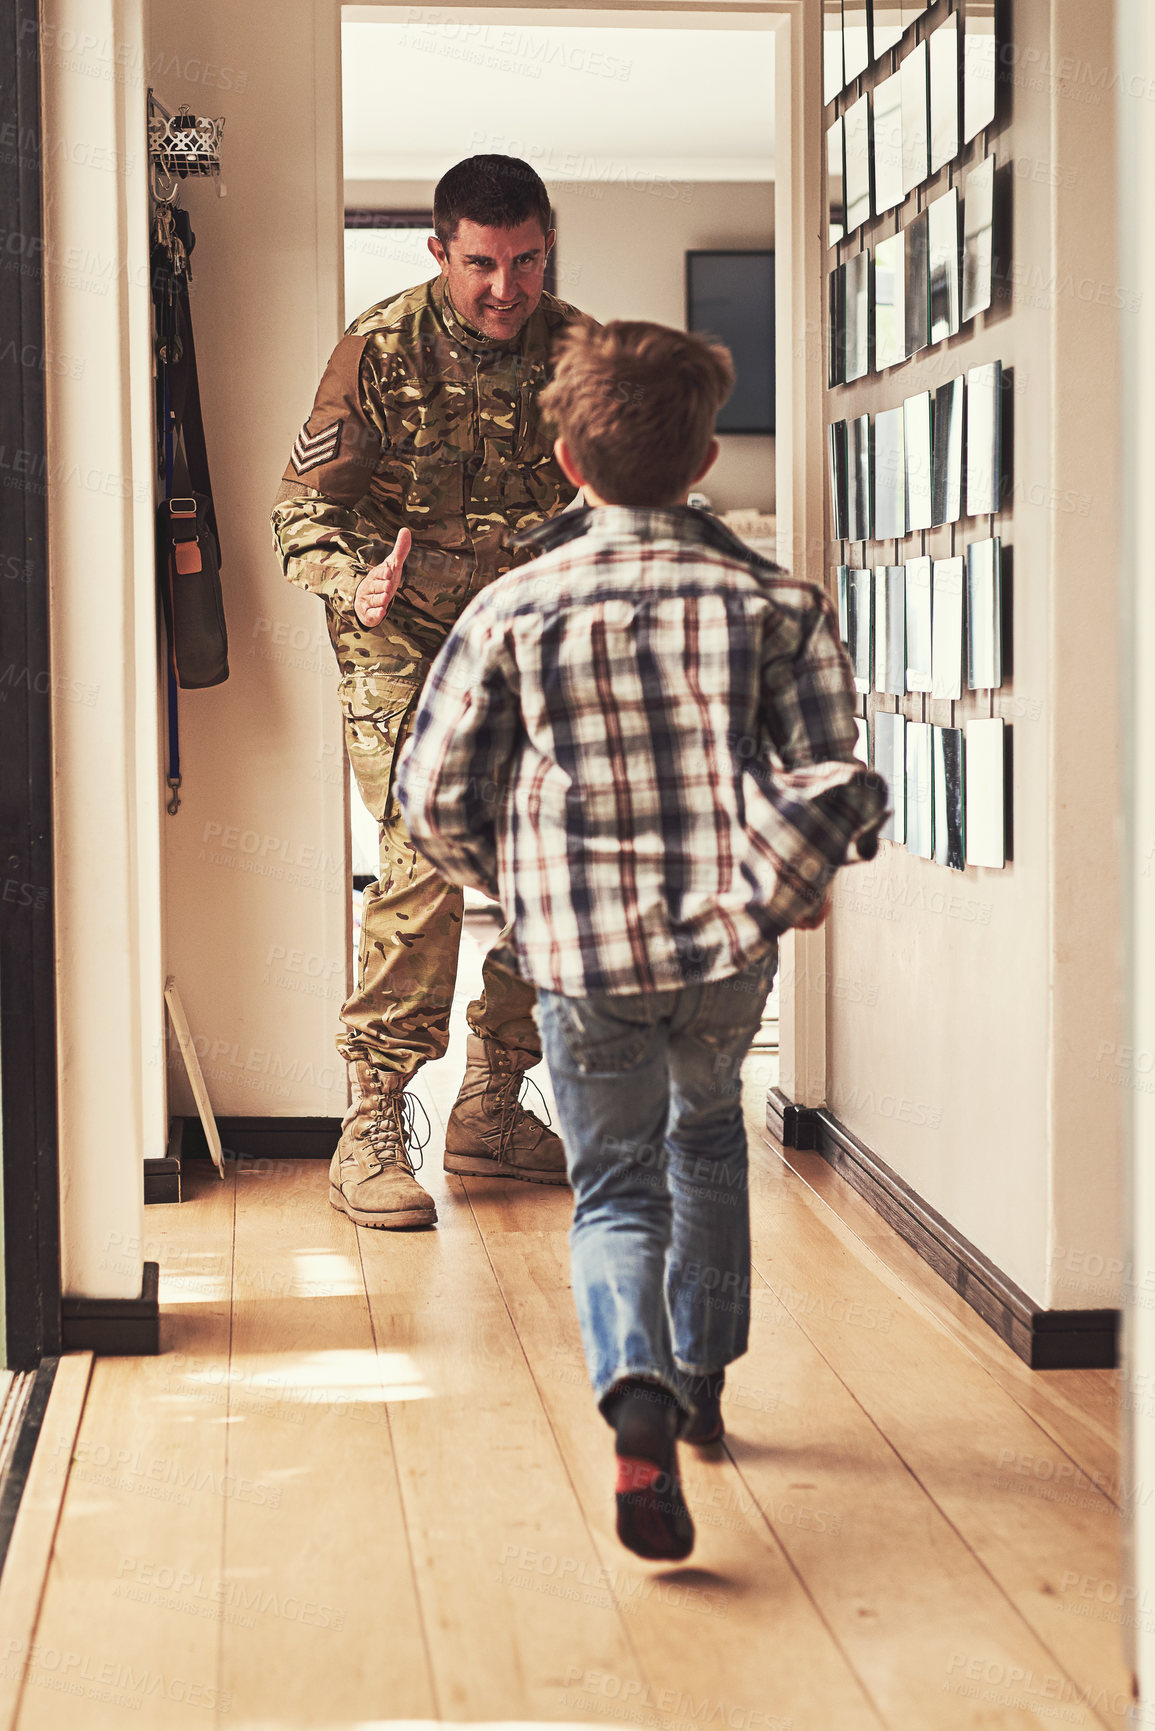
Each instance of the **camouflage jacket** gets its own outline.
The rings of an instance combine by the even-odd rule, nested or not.
[[[528,554],[514,549],[513,537],[560,511],[575,494],[552,454],[553,437],[540,418],[536,399],[550,375],[551,351],[566,325],[581,315],[546,293],[514,343],[501,346],[462,324],[439,277],[368,310],[352,325],[330,358],[311,412],[298,434],[272,514],[275,544],[288,579],[326,599],[333,636],[359,632],[352,606],[363,576],[390,551],[401,526],[414,535],[401,586],[374,638],[401,673],[435,656],[471,596]]]

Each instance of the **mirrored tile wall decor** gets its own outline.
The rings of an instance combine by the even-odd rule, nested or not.
[[[903,195],[914,192],[927,178],[929,170],[928,64],[927,45],[924,40],[907,54],[901,64],[903,168]]]
[[[906,473],[906,532],[911,533],[930,528],[932,524],[932,470],[933,456],[931,395],[928,391],[906,399],[903,406]]]
[[[906,721],[904,716],[876,710],[873,720],[873,767],[885,780],[889,789],[888,800],[891,813],[880,831],[880,838],[903,845],[906,841],[906,744],[905,739]]]
[[[874,195],[874,213],[881,215],[901,204],[905,195],[903,176],[902,113],[902,75],[900,70],[878,84],[873,93]]]
[[[1005,772],[1006,756],[1006,728],[1002,717],[967,722],[965,726],[966,760],[965,856],[967,865],[1001,868],[1006,866],[1006,825],[1007,793]]]
[[[845,178],[845,226],[848,236],[870,218],[872,205],[871,197],[870,98],[865,95],[846,109],[844,116]]]
[[[839,635],[842,642],[849,650],[851,635],[850,612],[850,566],[838,565],[835,570]]]
[[[941,386],[935,394],[933,414],[932,528],[956,523],[962,515],[964,453],[965,379],[960,376]]]
[[[964,740],[962,728],[934,727],[932,735],[933,788],[933,826],[934,860],[940,865],[960,871],[965,868],[965,815]]]
[[[997,361],[987,365],[969,369],[967,375],[967,459],[966,510],[968,516],[991,514],[999,511],[1001,471],[1000,424],[1002,364]]]
[[[991,306],[993,291],[993,248],[996,159],[991,154],[966,175],[964,183],[963,224],[962,321],[966,322]]]
[[[928,556],[920,556],[907,561],[905,566],[906,636],[906,685],[909,692],[931,693],[933,681],[932,595],[932,559]]]
[[[933,816],[933,801],[932,730],[930,724],[908,721],[905,730],[906,760],[906,845],[909,852],[921,858],[932,859],[934,855]]]
[[[967,652],[967,686],[969,690],[998,689],[1002,687],[1002,616],[1001,543],[998,536],[969,544],[967,549],[966,630]]]
[[[963,60],[963,139],[967,144],[995,122],[997,89],[996,0],[967,0],[964,27]]]
[[[875,502],[875,538],[879,540],[900,539],[906,535],[906,452],[904,431],[905,415],[902,407],[877,414],[874,422]]]
[[[959,18],[953,14],[930,34],[928,40],[930,103],[930,171],[933,175],[955,159],[960,149],[960,126],[959,107],[960,83]]]
[[[860,717],[855,717],[856,739],[854,754],[863,764],[869,766],[871,761],[870,754],[870,733],[867,719]]]
[[[874,367],[879,373],[907,359],[905,300],[905,237],[901,231],[896,235],[879,242],[874,250]]]
[[[964,558],[960,556],[934,561],[932,587],[932,697],[937,700],[958,701],[962,695],[964,587]]]
[[[928,224],[928,288],[929,300],[928,333],[930,344],[936,344],[956,334],[961,327],[959,265],[960,246],[958,189],[953,189],[929,205],[926,213]]]
[[[864,251],[847,260],[844,267],[845,278],[844,345],[844,375],[846,383],[853,382],[867,375],[870,370],[870,346],[871,328],[870,305],[870,255]]]

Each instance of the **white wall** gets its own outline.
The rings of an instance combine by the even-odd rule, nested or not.
[[[613,318],[647,319],[680,328],[685,326],[685,253],[690,250],[771,248],[774,244],[774,185],[770,182],[708,182],[653,180],[630,185],[596,181],[547,183],[557,218],[557,293],[601,321]],[[775,439],[754,435],[722,435],[720,460],[702,485],[716,509],[751,508],[772,513],[775,495]],[[431,208],[433,181],[345,181],[346,208]]]
[[[226,117],[222,156],[226,198],[208,181],[186,183],[184,195],[197,236],[193,307],[207,436],[220,524],[232,675],[226,684],[181,698],[185,785],[180,815],[166,820],[168,962],[180,985],[215,1109],[222,1115],[340,1115],[346,1098],[345,1076],[333,1044],[350,952],[346,887],[346,775],[334,665],[320,602],[286,583],[272,549],[268,514],[296,431],[307,413],[324,363],[343,326],[340,286],[339,9],[327,0],[263,0],[241,6],[221,0],[151,0],[149,41],[154,83],[163,102]],[[178,1059],[169,1061],[174,1110],[193,1110]]]

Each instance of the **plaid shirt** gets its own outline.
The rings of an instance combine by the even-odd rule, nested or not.
[[[643,992],[724,978],[749,966],[822,898],[832,873],[861,842],[868,858],[885,811],[885,784],[855,759],[853,676],[826,596],[755,554],[713,518],[693,508],[642,509],[608,506],[558,516],[525,539],[541,556],[483,590],[460,616],[427,680],[397,773],[397,794],[413,843],[446,879],[495,894],[506,912],[520,969],[533,984],[570,996]]]

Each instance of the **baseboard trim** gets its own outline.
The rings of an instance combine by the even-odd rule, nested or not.
[[[1044,1310],[922,1198],[905,1181],[824,1109],[798,1108],[777,1088],[767,1097],[767,1129],[786,1147],[817,1152],[1032,1369],[1116,1368],[1121,1315],[1116,1309]]]
[[[184,1125],[184,1119],[175,1118],[170,1121],[168,1143],[165,1156],[144,1159],[144,1200],[146,1205],[176,1203],[181,1202],[181,1167]]]
[[[61,1303],[62,1351],[67,1352],[91,1352],[99,1356],[151,1356],[159,1353],[159,1268],[157,1262],[145,1261],[141,1294],[137,1299],[116,1299],[64,1297]]]
[[[331,1159],[341,1133],[341,1119],[325,1117],[270,1117],[218,1118],[217,1124],[225,1160]],[[198,1118],[184,1118],[183,1154],[187,1157],[209,1159],[208,1149]]]

